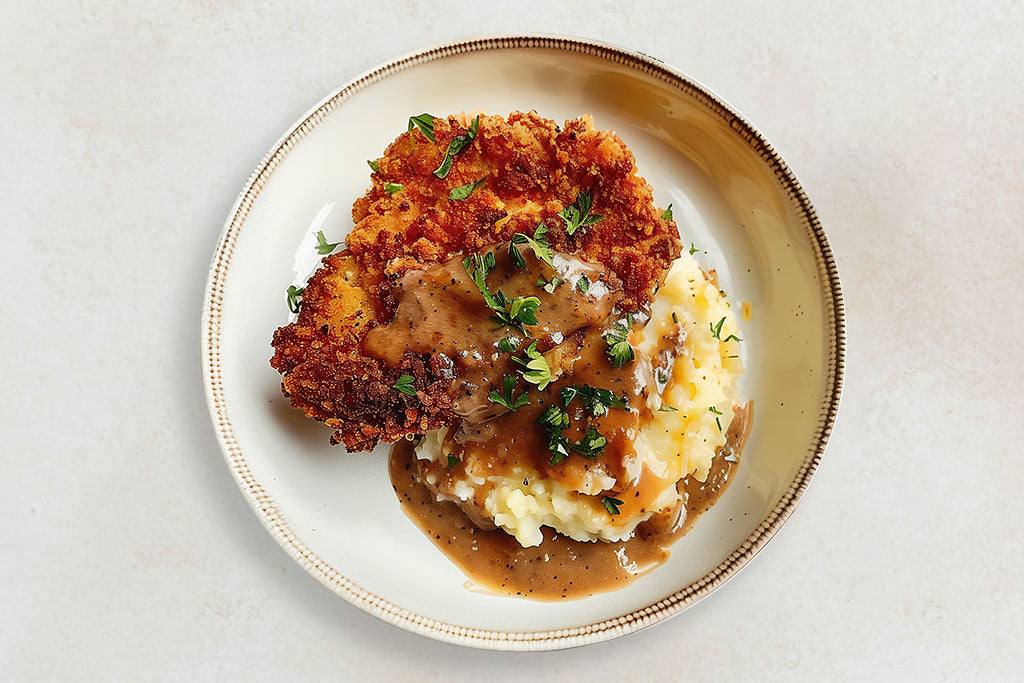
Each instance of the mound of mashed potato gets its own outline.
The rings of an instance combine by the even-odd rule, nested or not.
[[[734,312],[712,276],[704,273],[692,256],[684,252],[673,264],[649,309],[649,318],[634,325],[628,338],[636,353],[635,371],[645,389],[631,398],[631,409],[639,415],[638,428],[631,430],[632,443],[618,468],[582,467],[575,479],[553,477],[521,460],[506,468],[496,467],[488,454],[470,450],[460,454],[461,466],[456,477],[447,474],[456,440],[447,427],[428,433],[415,448],[422,482],[441,500],[457,502],[477,525],[501,527],[525,547],[540,545],[544,525],[577,541],[618,541],[628,539],[640,523],[656,515],[673,513],[682,502],[677,483],[687,475],[704,482],[715,458],[726,445],[726,435],[740,401],[738,382],[744,367],[739,357],[738,330]],[[673,340],[667,350],[665,339]]]

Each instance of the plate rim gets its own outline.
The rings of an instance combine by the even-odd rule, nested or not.
[[[476,648],[498,650],[552,650],[592,644],[632,633],[676,615],[711,593],[742,569],[771,540],[796,508],[823,455],[838,412],[845,364],[845,310],[837,267],[823,228],[810,201],[794,173],[770,143],[742,115],[704,85],[658,59],[637,51],[596,40],[538,33],[477,35],[431,45],[390,60],[363,72],[319,101],[282,135],[251,174],[237,198],[222,229],[208,273],[201,324],[201,360],[207,406],[220,449],[241,492],[266,529],[298,564],[334,593],[364,611],[400,628],[441,641]],[[220,363],[220,327],[224,284],[238,234],[259,192],[286,154],[338,106],[371,84],[412,66],[466,53],[497,49],[553,49],[583,54],[617,63],[656,77],[697,100],[717,114],[758,153],[795,204],[815,250],[829,340],[825,389],[812,445],[786,492],[739,547],[706,575],[657,602],[616,617],[573,628],[536,631],[500,631],[471,628],[432,619],[407,610],[356,585],[306,547],[288,527],[271,498],[249,470],[227,414]]]

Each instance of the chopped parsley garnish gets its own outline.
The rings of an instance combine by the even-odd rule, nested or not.
[[[691,245],[688,251],[691,256],[699,251],[694,245],[691,241]]]
[[[489,290],[485,281],[488,274],[496,266],[496,258],[493,251],[485,255],[475,254],[463,260],[463,266],[474,282],[483,297],[485,302],[496,314],[491,318],[503,325],[511,326],[525,335],[525,325],[534,325],[538,324],[536,313],[541,301],[536,297],[527,297],[517,296],[510,303],[502,291],[498,290],[493,295]]]
[[[709,411],[716,415],[715,421],[720,432],[722,431],[722,427],[719,416],[723,415],[723,413],[713,406],[709,407]]]
[[[398,183],[387,182],[384,187],[385,192],[391,195],[395,194],[403,189],[403,185]]]
[[[553,378],[550,368],[547,361],[537,349],[538,341],[533,341],[525,351],[526,358],[513,357],[513,361],[526,368],[522,372],[523,379],[532,384],[535,384],[539,390],[544,390]]]
[[[663,213],[661,217],[665,220],[673,220],[672,206],[671,202]]]
[[[614,324],[612,329],[605,332],[604,337],[608,346],[607,355],[616,369],[635,359],[635,352],[628,342],[627,338],[633,323],[631,315],[627,315],[626,322],[619,321]]]
[[[498,304],[498,308],[491,307],[496,312],[492,319],[499,323],[516,329],[525,334],[525,325],[535,325],[539,322],[536,316],[536,312],[540,305],[540,300],[536,297],[527,297],[517,296],[509,303],[502,291],[498,290],[493,297]]]
[[[316,233],[317,243],[317,250],[320,255],[326,255],[332,253],[336,247],[342,243],[328,243],[322,230]]]
[[[571,449],[582,454],[588,458],[594,458],[598,457],[603,453],[604,449],[607,444],[607,440],[593,425],[589,425],[587,433],[583,439],[579,444],[569,444]]]
[[[723,342],[727,342],[732,340],[739,341],[743,340],[734,334],[731,334],[724,338],[719,337],[726,317],[721,318],[716,325],[709,323],[711,334],[713,338],[718,339]]]
[[[667,404],[663,404],[659,408],[659,412],[677,412],[678,409]]]
[[[498,347],[500,351],[507,353],[513,352],[515,350],[515,346],[513,344],[512,337],[505,337],[498,343]]]
[[[667,384],[669,378],[666,372],[662,369],[658,369],[656,373],[657,382],[660,384]]]
[[[581,275],[576,283],[576,287],[579,291],[585,295],[588,293],[590,282],[589,278],[585,275]]]
[[[501,394],[495,390],[491,390],[489,394],[489,401],[503,406],[510,411],[515,411],[520,407],[529,403],[526,391],[518,396],[514,396],[514,389],[518,379],[515,375],[503,375],[503,385]]]
[[[439,167],[434,171],[434,175],[440,178],[445,178],[448,174],[450,170],[455,156],[471,143],[477,136],[479,125],[479,114],[474,119],[470,127],[469,132],[463,135],[453,138],[448,147],[444,158]]]
[[[524,269],[528,267],[519,251],[517,245],[525,243],[529,245],[536,257],[553,267],[553,251],[547,239],[548,228],[542,223],[536,227],[533,237],[520,233],[516,233],[512,236],[509,246],[509,257],[518,266]]]
[[[454,455],[447,455],[448,469],[453,469],[459,462],[459,458]]]
[[[562,432],[569,426],[569,417],[565,410],[559,406],[551,405],[537,418],[537,423],[547,432],[549,439],[549,450],[551,454],[549,465],[556,465],[569,456],[568,441]]]
[[[486,176],[481,178],[477,181],[469,184],[454,188],[449,192],[449,200],[463,200],[469,197],[475,189],[486,182]]]
[[[366,162],[371,169],[375,172],[379,172],[379,161],[367,160],[367,162]]]
[[[293,284],[287,288],[287,304],[291,312],[295,314],[299,314],[299,309],[305,289],[306,288],[296,288]]]
[[[610,515],[616,515],[620,514],[619,506],[624,504],[624,501],[608,496],[604,496],[601,501],[604,506]]]
[[[546,293],[553,294],[556,288],[566,281],[555,275],[550,281],[546,281],[542,278],[538,278],[537,286],[542,288]]]
[[[628,402],[626,398],[618,395],[607,389],[597,388],[585,384],[578,386],[567,386],[559,388],[559,393],[566,408],[577,398],[579,397],[585,409],[591,412],[594,417],[600,417],[607,414],[610,408],[628,409]]]
[[[592,194],[589,192],[580,192],[577,197],[574,203],[565,207],[559,212],[558,216],[564,220],[566,224],[567,233],[571,235],[575,234],[578,230],[603,220],[603,216],[590,213],[592,201]]]
[[[673,322],[673,323],[678,324],[679,322],[677,314],[674,310],[671,315]]]
[[[412,375],[404,374],[399,377],[397,381],[393,386],[393,388],[406,395],[411,396],[416,396],[416,391],[414,387],[414,379]]]
[[[412,140],[412,132],[415,126],[432,142],[436,142],[434,131],[434,117],[427,113],[416,116],[409,117],[408,131]]]

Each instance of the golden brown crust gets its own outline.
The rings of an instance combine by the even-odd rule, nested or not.
[[[434,144],[419,130],[398,136],[378,162],[369,191],[352,206],[355,225],[342,252],[329,256],[307,285],[298,321],[275,332],[273,366],[286,375],[281,388],[306,415],[337,428],[332,441],[343,441],[350,450],[370,449],[379,439],[391,443],[406,434],[419,434],[455,420],[447,390],[451,365],[444,356],[405,358],[401,368],[392,368],[359,352],[359,342],[365,330],[394,316],[391,284],[406,271],[425,268],[508,239],[516,232],[531,233],[543,221],[554,249],[605,266],[624,283],[623,309],[634,310],[647,304],[680,248],[677,226],[654,207],[651,187],[638,174],[633,155],[614,132],[595,130],[590,116],[568,121],[563,129],[534,113],[513,112],[508,118],[481,115],[476,139],[457,155],[445,179],[434,176],[452,139],[468,132],[472,117],[465,114],[434,119]],[[570,236],[558,213],[582,192],[592,192],[592,212],[604,218]],[[417,397],[407,397],[391,388],[401,373],[414,375]],[[450,190],[487,178],[466,200],[450,201]],[[384,190],[388,182],[403,186],[393,195]]]

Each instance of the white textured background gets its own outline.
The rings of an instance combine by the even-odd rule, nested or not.
[[[822,3],[520,2],[375,3],[369,10],[326,2],[303,7],[273,3],[63,3],[1,1],[0,114],[4,151],[0,171],[0,387],[0,534],[0,679],[455,679],[532,680],[895,679],[1021,679],[1024,635],[1024,465],[1024,362],[1024,276],[1024,6],[1019,2]],[[199,321],[206,270],[223,222],[246,177],[281,133],[322,96],[370,66],[426,44],[477,33],[539,31],[597,38],[653,54],[695,77],[732,103],[773,142],[800,176],[830,236],[844,284],[849,327],[848,372],[839,423],[814,482],[791,520],[757,560],[726,587],[678,618],[622,640],[561,653],[496,654],[438,644],[379,622],[329,593],[285,555],[251,513],[228,473],[209,426],[200,378]]]

